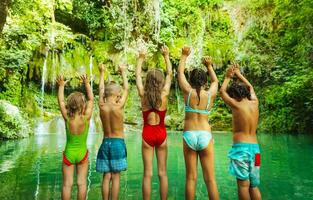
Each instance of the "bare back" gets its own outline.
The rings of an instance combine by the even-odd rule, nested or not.
[[[124,126],[123,122],[124,120],[123,107],[122,107],[118,104],[114,104],[109,102],[105,102],[107,103],[104,103],[99,106],[100,110],[100,117],[102,122],[104,134],[104,137],[124,138]]]
[[[151,112],[148,116],[148,124],[152,125],[156,125],[160,123],[160,118],[158,114],[154,112]],[[167,109],[167,104],[168,98],[166,92],[162,92],[161,95],[161,101],[162,101],[161,105],[158,109],[159,111],[163,111]],[[148,102],[147,103],[144,97],[145,96],[141,97],[141,101],[142,111],[146,111],[151,109]]]
[[[208,119],[209,115],[208,114],[204,114],[192,112],[185,112],[185,118],[184,131],[193,130],[205,130],[211,132],[211,127],[209,124]],[[201,90],[200,93],[200,103],[196,92],[197,91],[193,89],[191,95],[190,94],[189,106],[194,109],[201,110],[211,109],[213,103],[214,97],[211,96],[211,98],[209,96],[209,92],[206,90]],[[184,96],[185,102],[187,105],[188,101],[188,97],[189,93],[185,93]],[[210,98],[210,103],[209,101],[208,103],[209,99]]]
[[[257,143],[256,132],[259,116],[258,101],[252,101],[247,99],[243,99],[242,101],[235,103],[238,104],[234,107],[231,107],[232,111],[233,125],[233,140],[235,143],[242,142]]]

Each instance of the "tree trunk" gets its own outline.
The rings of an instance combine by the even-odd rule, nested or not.
[[[1,0],[0,3],[0,35],[2,32],[3,28],[6,21],[6,19],[8,11],[9,5],[11,1],[12,0]]]

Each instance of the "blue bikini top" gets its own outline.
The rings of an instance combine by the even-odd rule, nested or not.
[[[185,112],[190,112],[202,114],[206,114],[209,115],[211,111],[211,110],[209,111],[208,109],[210,105],[211,95],[209,92],[208,103],[206,109],[195,109],[190,106],[190,98],[192,91],[193,90],[190,90],[187,101],[187,104],[185,106]]]

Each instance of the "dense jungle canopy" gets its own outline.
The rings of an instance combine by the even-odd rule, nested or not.
[[[108,79],[120,80],[117,70],[117,65],[123,62],[129,65],[129,79],[133,86],[126,108],[126,122],[135,123],[141,120],[138,110],[139,104],[134,85],[134,70],[138,48],[144,44],[149,50],[144,70],[154,67],[164,68],[164,62],[158,49],[163,43],[169,47],[171,59],[174,69],[178,66],[182,46],[187,45],[192,47],[192,54],[188,62],[188,68],[201,67],[201,56],[212,55],[215,69],[221,84],[228,64],[233,61],[239,62],[242,70],[254,86],[260,101],[260,116],[259,131],[274,133],[312,133],[313,125],[313,0],[198,0],[55,0],[0,0],[0,99],[19,107],[23,116],[33,124],[35,119],[43,115],[48,118],[54,113],[59,114],[56,97],[56,76],[61,73],[67,78],[72,78],[66,89],[66,93],[82,88],[75,77],[77,73],[93,74],[93,93],[97,94],[99,75],[97,67],[98,63],[106,63],[112,76],[107,74]],[[171,129],[182,128],[184,114],[181,111],[183,100],[175,78],[174,78],[167,122]],[[229,130],[231,126],[231,113],[219,96],[215,102],[214,112],[209,118],[214,130]],[[6,115],[4,107],[0,107],[0,138],[8,137],[10,130],[22,128],[16,119]]]

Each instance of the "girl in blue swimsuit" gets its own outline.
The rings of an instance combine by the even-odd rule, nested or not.
[[[183,138],[183,143],[186,172],[186,176],[185,193],[186,199],[194,199],[196,182],[197,180],[197,170],[198,156],[200,159],[203,173],[203,177],[207,188],[209,199],[219,199],[217,187],[215,180],[213,143],[211,131],[211,128],[208,122],[208,117],[213,104],[214,99],[217,93],[218,87],[218,80],[212,66],[212,62],[210,58],[206,57],[203,62],[206,66],[211,82],[209,90],[206,90],[207,84],[207,73],[203,70],[199,68],[195,68],[190,75],[190,81],[188,82],[184,74],[185,64],[186,66],[186,60],[190,53],[190,48],[185,46],[182,50],[182,54],[178,70],[178,79],[181,90],[183,91],[186,104],[185,107],[185,120]]]

